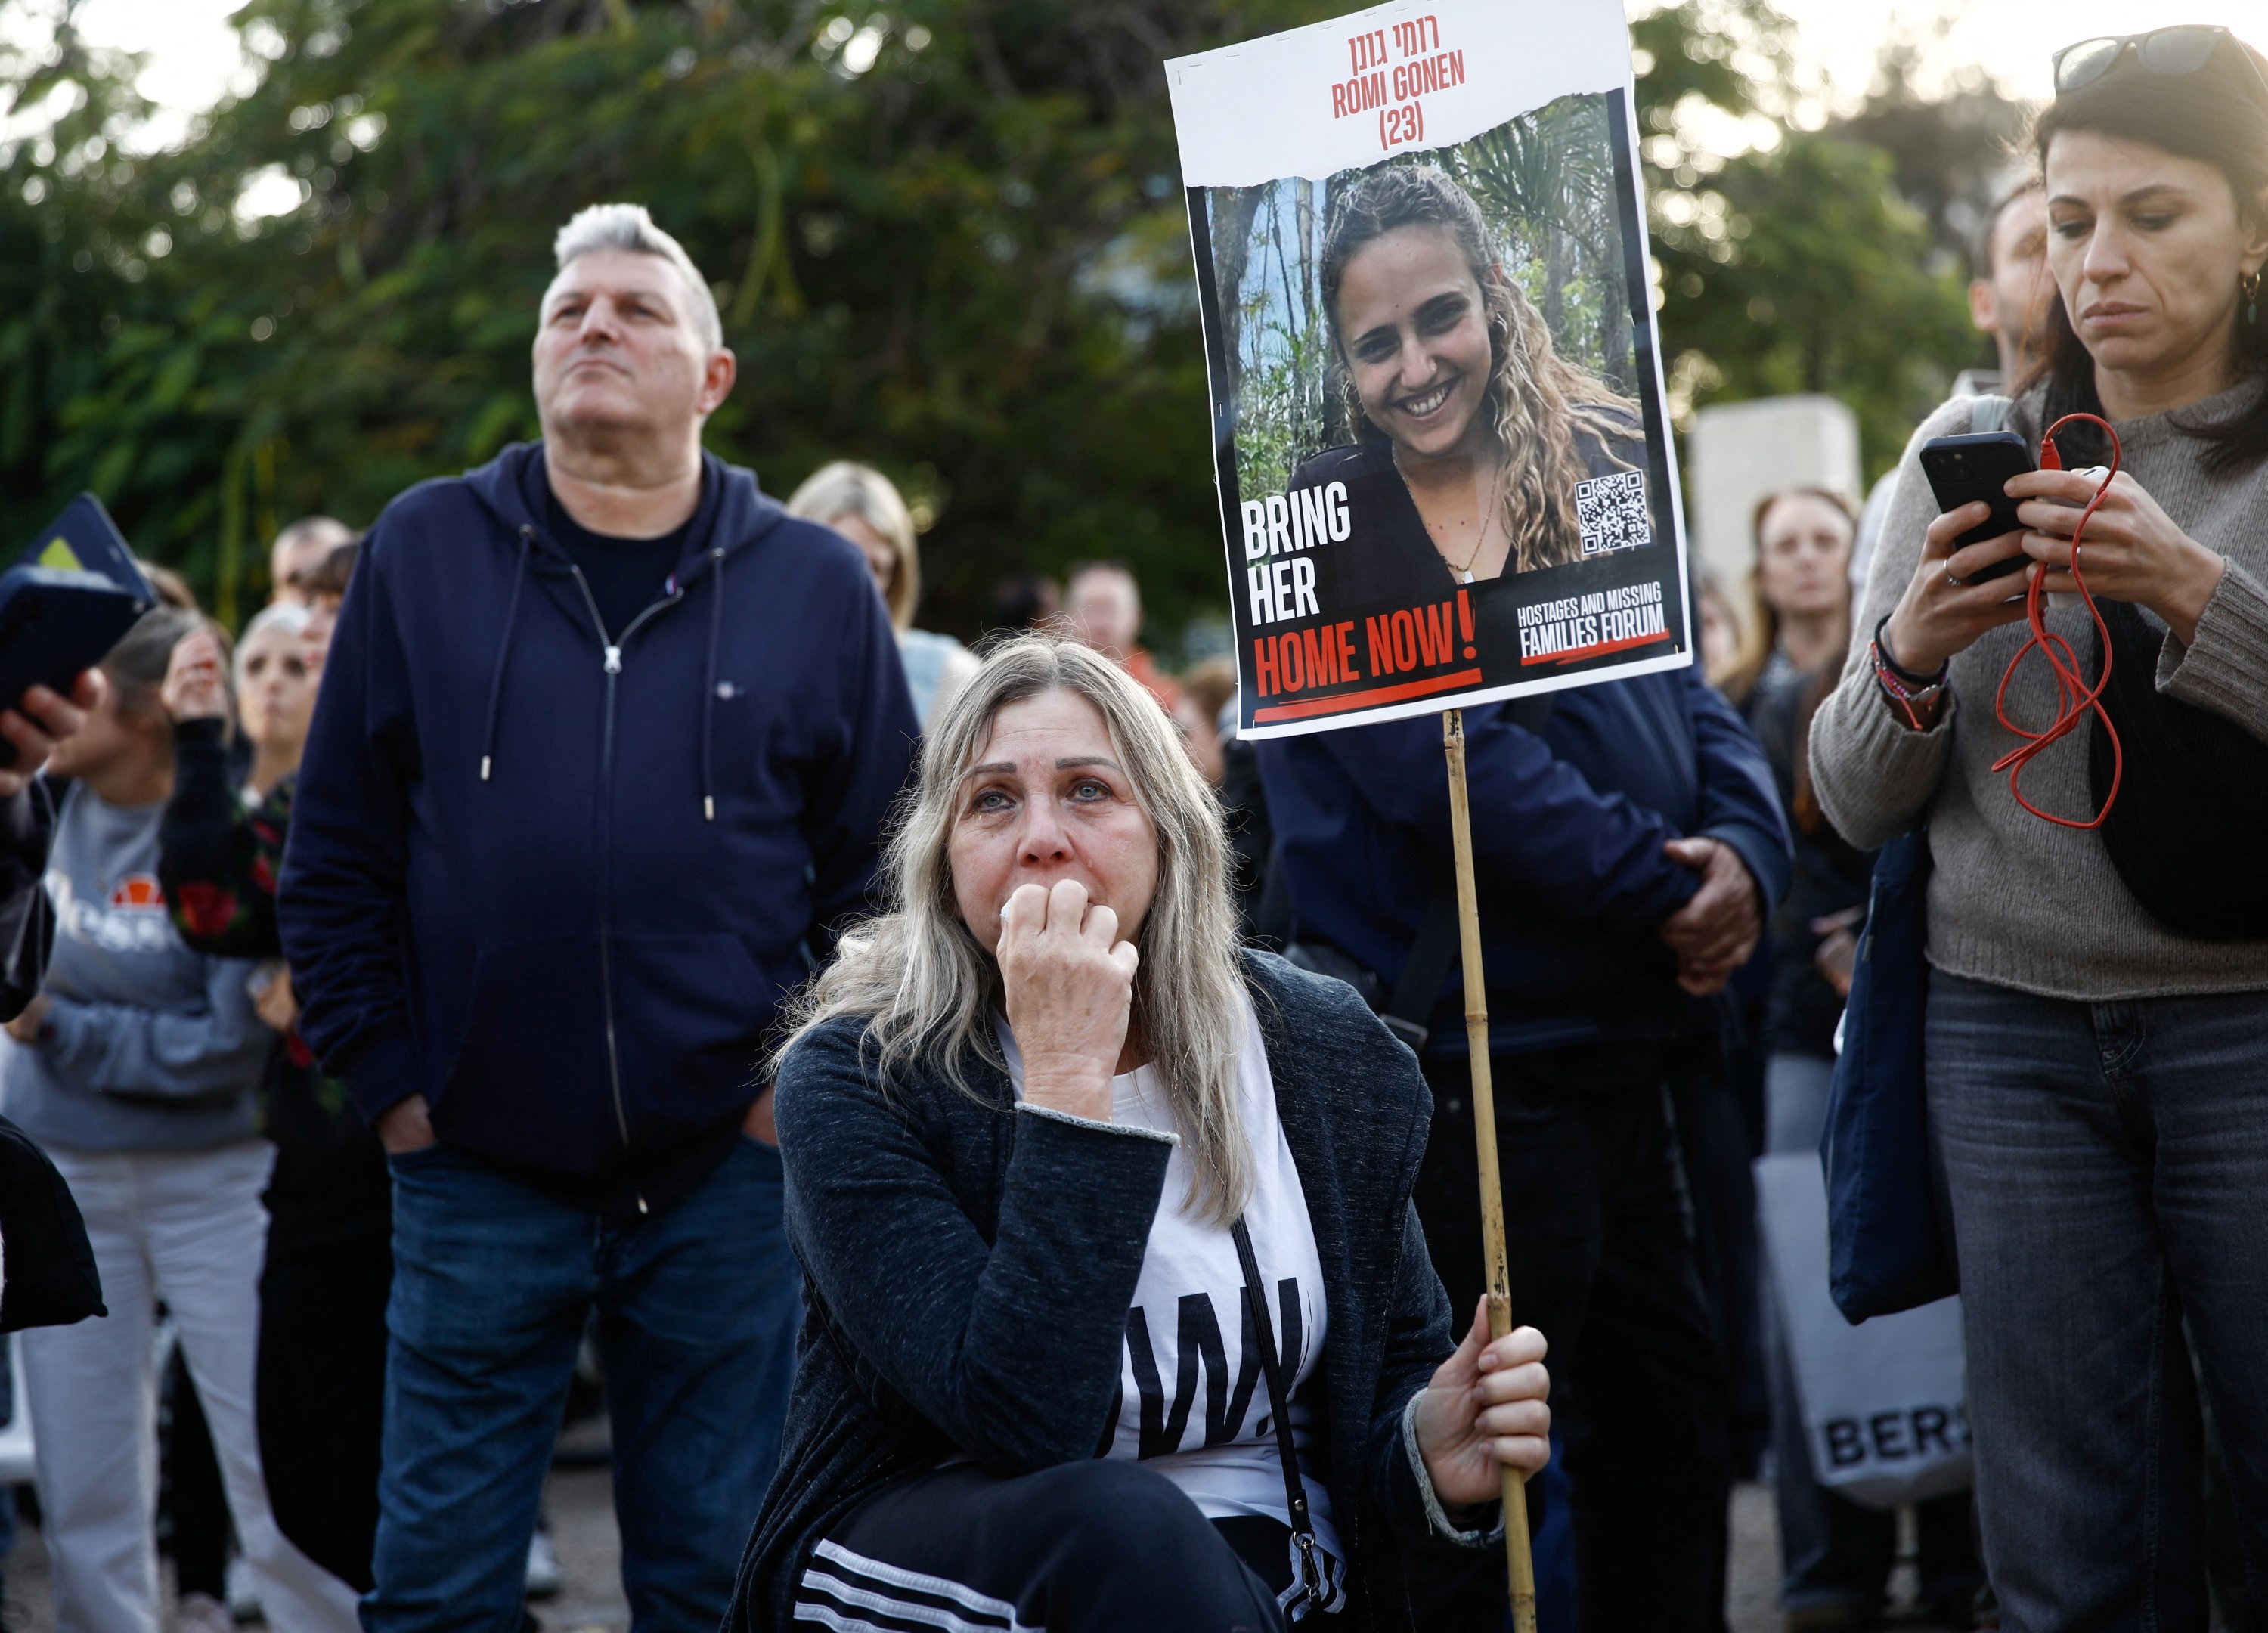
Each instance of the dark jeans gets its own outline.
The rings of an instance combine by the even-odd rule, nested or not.
[[[277,1527],[310,1558],[362,1593],[373,1586],[372,1560],[378,1516],[388,1296],[392,1276],[390,1181],[382,1149],[374,1136],[363,1133],[337,1152],[281,1145],[265,1201],[271,1218],[262,1275],[255,1415],[264,1474]]]
[[[815,1549],[799,1580],[796,1623],[845,1629],[1030,1629],[1071,1633],[1281,1633],[1286,1625],[1274,1588],[1246,1563],[1230,1540],[1166,1476],[1126,1460],[1096,1460],[1010,1477],[964,1464],[897,1480],[858,1504]],[[1273,1532],[1273,1559],[1288,1579],[1283,1527],[1264,1520],[1239,1520]]]
[[[722,1165],[681,1202],[650,1218],[619,1222],[559,1203],[444,1145],[394,1159],[394,1275],[374,1592],[363,1602],[366,1633],[513,1633],[520,1626],[526,1551],[579,1343],[593,1307],[613,1434],[615,1497],[632,1633],[714,1633],[730,1603],[738,1559],[778,1458],[800,1284],[785,1241],[777,1151],[741,1136]]]
[[[2051,999],[1938,973],[1932,975],[1926,1040],[1931,1119],[1943,1152],[1961,1263],[1969,1395],[1985,1556],[2007,1633],[2205,1629],[2207,1622],[2199,1377],[2223,1441],[2252,1602],[2268,1585],[2268,993],[2092,1004]]]
[[[1598,1048],[1495,1057],[1493,1069],[1513,1321],[1539,1328],[1550,1347],[1555,1424],[1564,1435],[1574,1526],[1579,1626],[1596,1633],[1714,1633],[1722,1624],[1729,1462],[1724,1365],[1699,1281],[1669,1108],[1667,1064],[1657,1051]],[[1416,1198],[1430,1249],[1462,1327],[1485,1286],[1469,1064],[1451,1059],[1425,1063],[1437,1108]],[[1506,1583],[1500,1570],[1477,1574],[1464,1593],[1425,1615],[1424,1625],[1444,1631],[1495,1628],[1502,1621]]]
[[[1770,1436],[1771,1417],[1764,1359],[1761,1302],[1761,1249],[1757,1231],[1751,1125],[1738,1100],[1730,1072],[1713,1063],[1672,1073],[1669,1083],[1680,1164],[1690,1198],[1697,1267],[1727,1373],[1728,1440],[1736,1476],[1755,1477]]]
[[[1815,1482],[1788,1349],[1775,1318],[1768,1352],[1774,1413],[1774,1488],[1783,1564],[1781,1601],[1789,1611],[1849,1605],[1870,1612],[1882,1607],[1896,1553],[1896,1513],[1862,1506]],[[1962,1490],[1918,1504],[1920,1597],[1925,1603],[1960,1602],[1963,1608],[1983,1580],[1974,1545],[1970,1494]],[[1767,1129],[1771,1151],[1816,1152],[1823,1129],[1833,1063],[1827,1058],[1782,1052],[1771,1056],[1766,1072]]]

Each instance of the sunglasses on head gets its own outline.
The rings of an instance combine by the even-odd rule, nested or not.
[[[2263,76],[2257,62],[2224,26],[2179,25],[2130,35],[2098,37],[2074,43],[2056,52],[2052,60],[2055,91],[2059,95],[2096,81],[2109,72],[2131,48],[2142,69],[2162,74],[2185,74],[2201,70],[2227,40],[2268,93],[2268,76]]]

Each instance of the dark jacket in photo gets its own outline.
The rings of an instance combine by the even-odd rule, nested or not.
[[[1541,736],[1514,724],[1507,703],[1465,710],[1470,813],[1493,1048],[1503,1051],[1660,1039],[1715,1028],[1714,1011],[1675,985],[1675,960],[1655,932],[1697,890],[1699,875],[1665,855],[1664,842],[1683,836],[1713,836],[1734,849],[1759,886],[1767,914],[1789,886],[1790,841],[1764,754],[1737,715],[1692,666],[1560,691]],[[1265,741],[1258,748],[1297,940],[1322,943],[1372,972],[1391,993],[1434,895],[1454,889],[1447,775],[1440,719],[1431,716]],[[1454,967],[1435,1007],[1428,1054],[1465,1051],[1462,983]]]
[[[1338,618],[1373,609],[1409,605],[1427,596],[1449,594],[1460,580],[1438,549],[1398,468],[1391,442],[1374,435],[1312,456],[1300,465],[1286,487],[1290,493],[1343,483],[1353,530],[1349,539],[1314,551],[1310,558],[1317,563],[1320,603]],[[1587,477],[1647,467],[1643,426],[1636,417],[1614,409],[1610,417],[1627,423],[1628,435],[1609,441],[1587,431],[1576,436],[1576,447]]]
[[[610,640],[581,576],[524,497],[541,445],[519,445],[465,477],[422,483],[390,504],[367,538],[331,646],[291,817],[278,910],[309,1043],[371,1122],[412,1092],[426,1097],[438,1136],[583,1205],[614,1210],[658,1206],[693,1188],[726,1152],[759,1084],[755,1063],[778,1002],[830,948],[830,926],[864,906],[882,823],[908,770],[917,729],[887,616],[857,550],[828,529],[788,518],[747,472],[705,455],[704,498],[659,598]]]
[[[906,1071],[880,1090],[861,1053],[862,1021],[828,1022],[799,1044],[781,1070],[777,1099],[791,1238],[807,1276],[806,1312],[781,1464],[747,1548],[726,1633],[787,1627],[800,1570],[812,1550],[858,1502],[887,1482],[963,1454],[1001,1474],[1024,1474],[1092,1458],[1115,1415],[1126,1322],[1166,1176],[1167,1143],[1015,1108],[1006,1077],[972,1053],[964,1064],[973,1097],[932,1068]],[[1403,1440],[1403,1408],[1455,1347],[1449,1307],[1410,1203],[1432,1110],[1416,1062],[1341,982],[1300,972],[1273,954],[1244,954],[1284,1129],[1314,1228],[1329,1309],[1316,1418],[1333,1516],[1351,1562],[1347,1633],[1410,1628],[1409,1584],[1447,1558],[1471,1555],[1434,1530]]]

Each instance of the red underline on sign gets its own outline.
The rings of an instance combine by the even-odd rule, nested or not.
[[[1452,674],[1351,693],[1259,709],[1255,712],[1255,725],[1373,707],[1480,683],[1484,672],[1476,668]]]
[[[1631,648],[1665,642],[1673,638],[1667,631],[1656,635],[1629,637],[1559,653],[1530,656],[1522,659],[1523,666],[1541,663],[1563,664],[1584,660]]]

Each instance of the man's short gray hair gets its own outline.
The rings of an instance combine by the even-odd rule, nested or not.
[[[592,205],[577,213],[559,232],[555,241],[556,265],[562,272],[576,258],[598,250],[619,250],[653,255],[670,262],[679,272],[691,298],[693,324],[711,352],[724,348],[721,319],[712,290],[680,242],[655,224],[644,205],[618,202]]]

